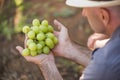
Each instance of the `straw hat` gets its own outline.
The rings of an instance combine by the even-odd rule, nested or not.
[[[120,5],[120,0],[107,0],[109,1],[105,0],[66,0],[66,4],[70,6],[77,7],[82,7],[80,8],[87,7],[107,7]]]

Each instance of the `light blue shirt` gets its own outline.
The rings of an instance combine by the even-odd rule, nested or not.
[[[116,31],[113,34],[109,42],[102,48],[94,50],[92,54],[93,54],[92,58],[89,64],[86,68],[83,73],[84,77],[81,79],[79,80],[120,80],[120,27],[118,27]]]

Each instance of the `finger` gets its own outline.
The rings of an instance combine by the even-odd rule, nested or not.
[[[28,61],[31,62],[35,62],[36,60],[36,58],[31,56],[25,56],[27,57],[23,57]]]
[[[61,30],[61,23],[59,21],[55,20],[54,19],[54,24],[57,26],[58,30]]]
[[[95,39],[91,39],[93,38],[89,39],[88,40],[87,45],[89,49],[90,47],[90,49],[94,47]]]
[[[47,55],[45,54],[40,54],[40,55],[32,57],[33,56],[26,56],[25,59],[30,62],[32,62],[38,64],[46,60],[47,58],[46,59]]]
[[[57,20],[54,20],[54,24],[58,27],[59,30],[66,30],[66,27],[61,23]]]
[[[90,42],[88,42],[87,45],[90,50],[92,47]]]
[[[16,49],[20,52],[18,53],[22,53],[23,49],[21,46],[16,46]]]
[[[23,56],[27,61],[31,62],[35,62],[35,58],[31,56]],[[21,54],[23,50],[24,49],[20,46],[16,46],[16,48],[19,52]]]
[[[59,28],[60,26],[60,34],[64,37],[63,38],[69,35],[68,34],[67,28],[58,21],[56,20],[54,20],[54,22]],[[64,35],[65,36],[63,36],[63,35]]]
[[[56,37],[60,34],[59,33],[58,31],[55,31],[53,32]]]

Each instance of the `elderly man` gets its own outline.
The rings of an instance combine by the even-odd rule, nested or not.
[[[83,73],[83,74],[80,78],[80,80],[120,80],[120,37],[120,0],[67,0],[66,3],[66,4],[71,6],[83,8],[82,15],[86,17],[87,17],[92,29],[94,30],[95,34],[94,34],[89,38],[88,43],[88,47],[94,49],[91,56],[87,56],[85,53],[80,50],[79,45],[73,43],[70,39],[68,35],[67,28],[64,27],[61,23],[56,20],[54,22],[56,26],[60,29],[60,32],[55,32],[55,34],[58,38],[59,39],[59,43],[53,50],[49,55],[42,54],[38,56],[34,57],[30,57],[30,56],[25,57],[26,60],[36,63],[39,67],[43,74],[45,78],[45,80],[63,80],[63,79],[59,73],[59,72],[56,67],[54,60],[53,54],[59,56],[64,57],[68,59],[72,60],[86,67],[86,68]],[[18,46],[17,47],[18,51],[21,53],[22,49],[23,51],[22,47]],[[109,36],[110,40],[104,40],[102,39],[108,38]],[[103,45],[99,47],[100,44],[105,44],[103,48]],[[101,40],[103,40],[103,43],[101,43]]]

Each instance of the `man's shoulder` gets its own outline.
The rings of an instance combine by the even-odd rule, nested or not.
[[[120,53],[120,38],[116,38],[116,39],[111,40],[104,46],[102,50],[103,50],[104,53],[109,55],[110,53],[116,55],[115,53],[117,53],[117,55],[120,55],[119,51]]]
[[[119,80],[120,78],[120,66],[119,68],[120,64],[120,38],[115,38],[117,39],[112,40],[107,43],[107,45],[102,48],[94,50],[92,59],[89,64],[86,68],[84,72],[83,71],[84,77],[82,80]]]
[[[95,62],[105,63],[106,62],[113,63],[120,62],[120,38],[116,39],[113,40],[108,42],[107,45],[106,45],[102,48],[94,50],[92,58],[96,61]]]
[[[96,52],[95,51],[94,60],[96,63],[100,61],[100,62],[105,64],[109,66],[118,67],[120,66],[120,38],[115,38],[117,39],[112,40],[109,42],[108,42],[106,46],[100,49],[99,48]]]

